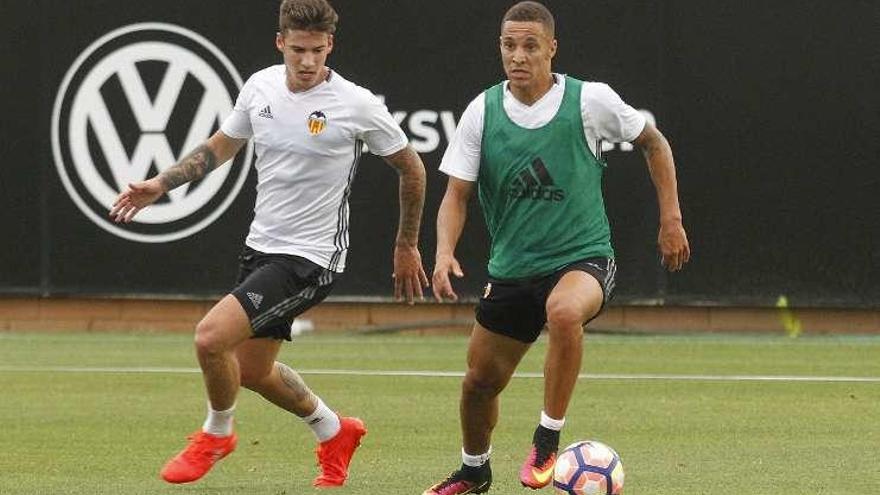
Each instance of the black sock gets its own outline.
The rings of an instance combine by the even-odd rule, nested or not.
[[[485,463],[479,466],[470,466],[462,464],[459,471],[463,479],[473,481],[481,481],[485,480],[490,472],[490,464],[488,458]]]
[[[539,451],[546,452],[556,452],[558,449],[560,435],[559,431],[549,429],[539,424],[534,433],[533,438],[533,443]]]

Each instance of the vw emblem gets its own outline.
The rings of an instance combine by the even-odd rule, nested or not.
[[[213,134],[231,111],[242,82],[238,72],[226,56],[206,38],[179,26],[160,23],[131,24],[110,32],[93,43],[75,60],[62,81],[53,107],[51,137],[55,164],[64,187],[77,207],[99,227],[122,238],[145,243],[169,242],[187,237],[207,227],[227,209],[239,192],[248,174],[253,152],[251,143],[234,159],[200,180],[181,186],[138,214],[130,224],[116,224],[108,216],[110,205],[129,183],[142,181],[164,171]]]

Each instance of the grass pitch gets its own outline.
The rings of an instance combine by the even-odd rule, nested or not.
[[[598,439],[616,448],[625,464],[627,495],[732,494],[812,495],[816,494],[865,495],[878,493],[880,474],[877,463],[880,440],[880,337],[773,337],[700,335],[696,336],[588,336],[583,371],[562,436],[563,445],[581,439]],[[319,493],[309,485],[315,475],[313,435],[300,421],[244,390],[237,407],[238,450],[197,483],[172,487],[157,478],[160,466],[183,446],[185,435],[201,426],[206,403],[189,336],[113,334],[5,334],[0,334],[0,494],[252,494],[293,495]],[[332,408],[364,418],[370,431],[354,460],[348,485],[334,494],[417,494],[459,465],[458,396],[467,340],[462,337],[308,335],[284,346],[281,359],[298,370]],[[493,495],[535,493],[520,486],[516,474],[541,408],[544,343],[541,339],[525,358],[516,377],[502,396],[501,418],[493,438]]]

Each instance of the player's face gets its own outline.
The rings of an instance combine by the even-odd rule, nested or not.
[[[333,35],[324,32],[297,30],[287,30],[276,35],[276,46],[283,55],[284,61],[287,71],[288,87],[294,91],[301,91],[309,89],[323,81],[327,74],[325,66],[326,60],[333,47]]]
[[[551,61],[556,52],[557,42],[547,32],[543,24],[536,22],[508,21],[503,23],[500,41],[500,47],[503,66],[511,86],[515,89],[533,89],[551,77]]]

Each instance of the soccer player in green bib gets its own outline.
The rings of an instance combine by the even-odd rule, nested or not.
[[[582,81],[550,71],[557,47],[554,19],[546,6],[527,0],[510,7],[501,22],[500,55],[508,80],[483,91],[466,109],[439,168],[449,176],[447,189],[438,213],[436,261],[433,276],[433,292],[438,300],[457,300],[449,275],[464,276],[454,253],[466,220],[467,202],[476,188],[491,239],[489,279],[476,311],[476,321],[470,340],[460,406],[463,442],[461,467],[422,495],[451,495],[486,492],[491,484],[491,433],[498,419],[498,399],[520,361],[545,326],[549,344],[545,360],[544,407],[520,472],[520,481],[526,488],[539,489],[551,483],[561,428],[581,367],[583,326],[598,315],[613,291],[616,268],[602,193],[601,142],[632,142],[643,152],[657,195],[660,214],[658,243],[664,267],[675,272],[690,258],[689,245],[681,219],[672,151],[662,134],[606,84]]]

